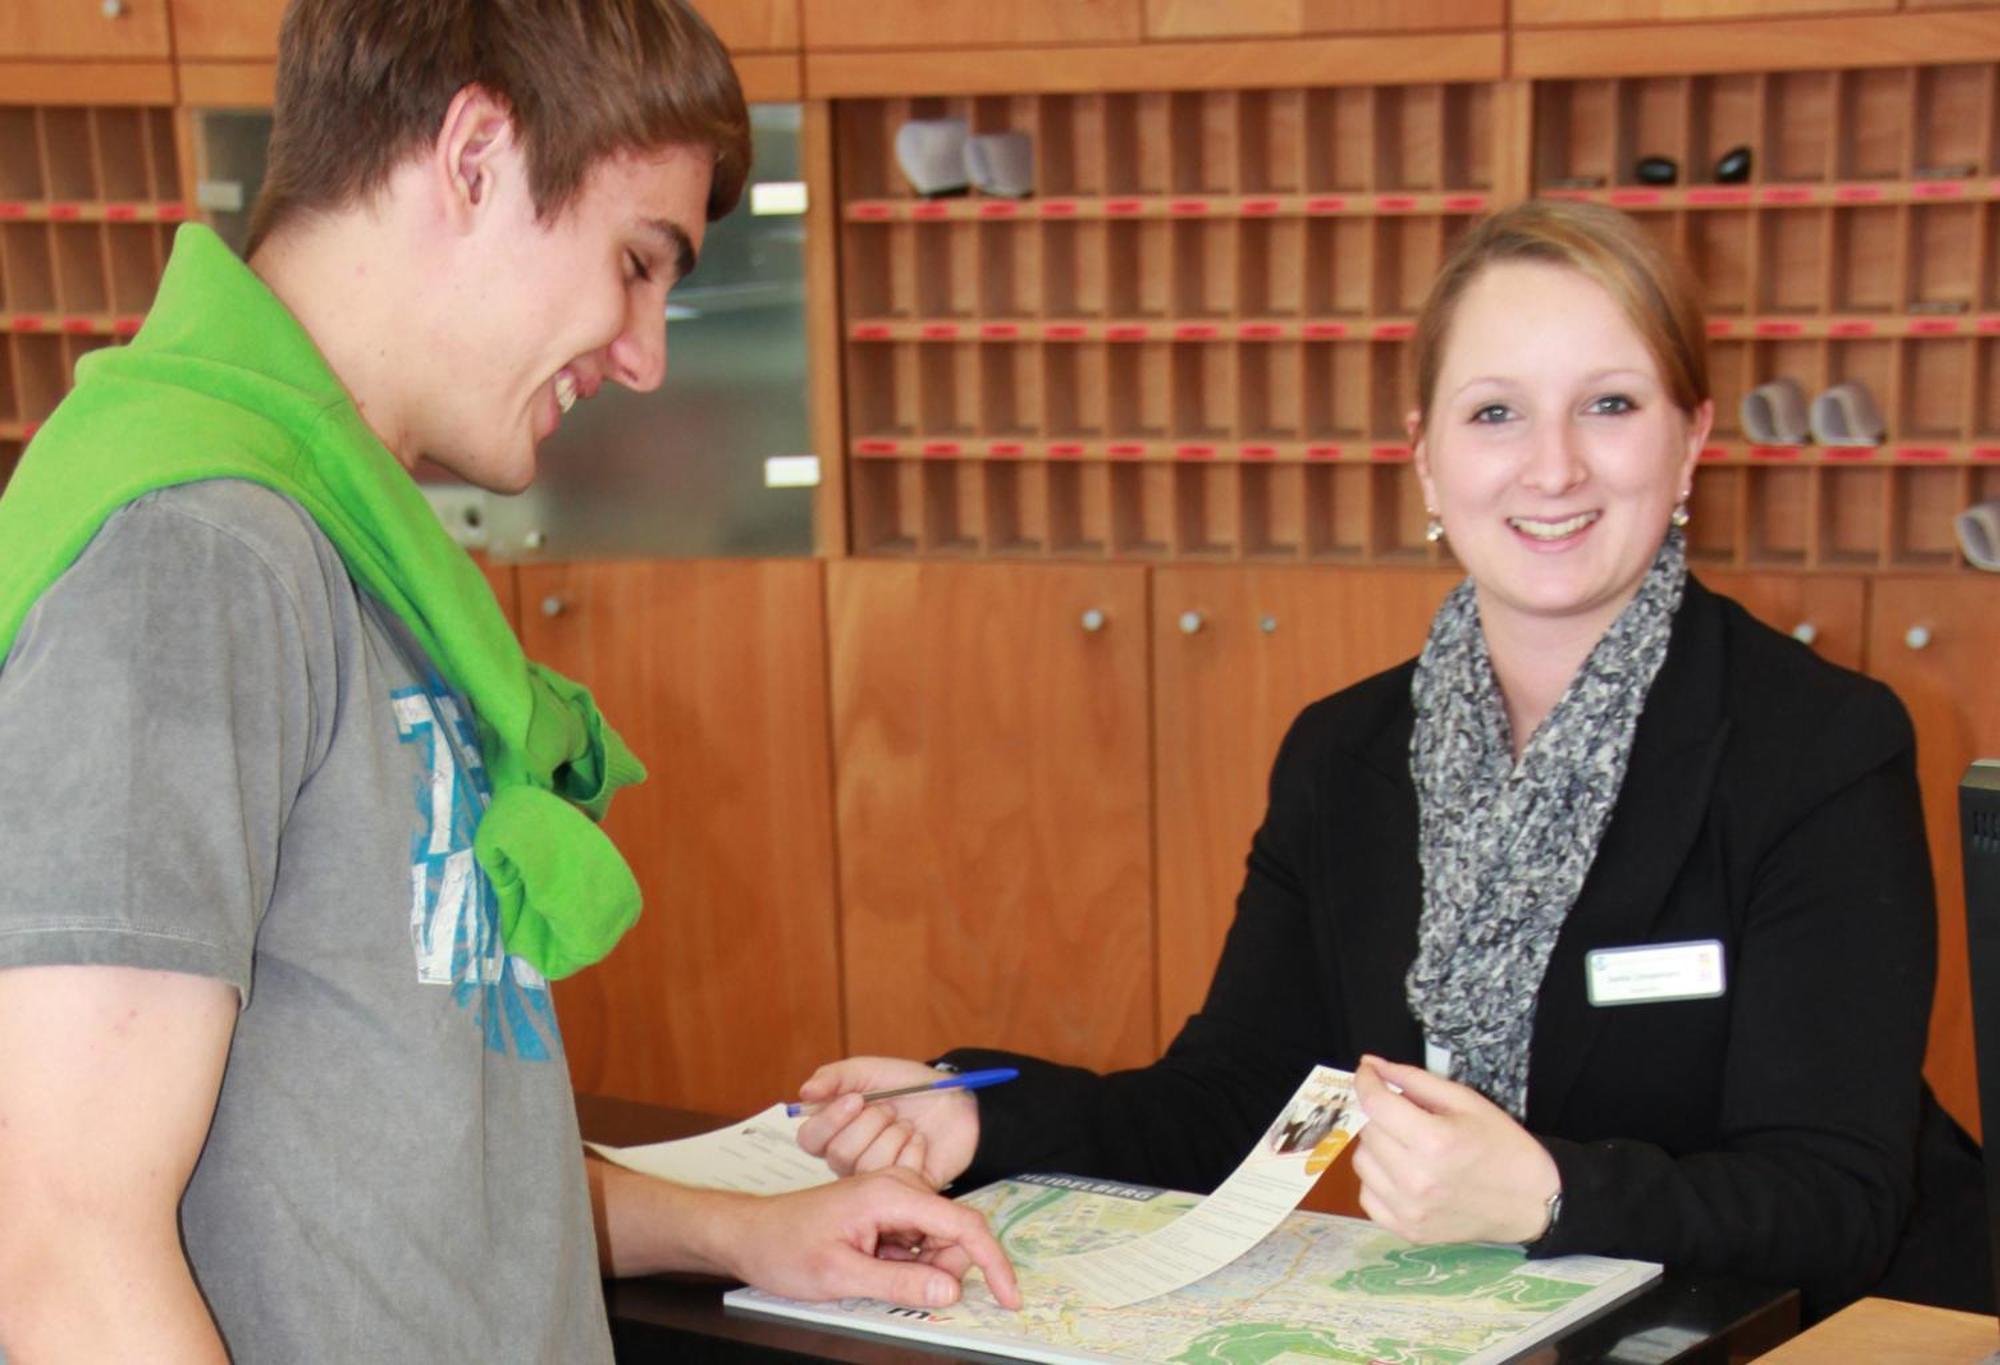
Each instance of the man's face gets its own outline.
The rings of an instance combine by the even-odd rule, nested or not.
[[[424,412],[409,415],[419,452],[475,485],[500,493],[519,492],[535,477],[537,447],[574,403],[588,400],[609,380],[644,393],[661,384],[666,368],[665,297],[701,248],[711,175],[710,157],[685,146],[613,156],[592,167],[578,196],[549,222],[537,222],[520,152],[511,147],[497,155],[463,252],[456,253],[444,308],[434,317],[425,354],[412,360],[430,372]]]

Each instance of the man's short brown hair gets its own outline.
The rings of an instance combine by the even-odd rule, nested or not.
[[[477,84],[509,105],[524,151],[537,216],[548,221],[572,201],[592,166],[611,154],[684,146],[712,151],[715,165],[706,214],[714,221],[735,206],[749,169],[750,145],[747,111],[736,75],[720,40],[684,0],[290,0],[281,28],[275,109],[265,180],[253,213],[247,255],[277,226],[299,215],[348,207],[380,189],[396,166],[436,138],[452,98],[465,86]]]

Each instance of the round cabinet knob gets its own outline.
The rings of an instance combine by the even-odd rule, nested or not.
[[[540,550],[546,542],[546,537],[543,531],[531,528],[522,535],[522,546],[529,550]]]
[[[543,599],[540,605],[540,610],[545,617],[553,618],[563,615],[568,609],[569,604],[565,598],[556,594],[550,594]]]
[[[1276,633],[1278,626],[1278,621],[1275,615],[1266,614],[1259,619],[1259,629],[1267,635]]]
[[[127,5],[124,0],[101,0],[100,8],[104,18],[113,20],[123,17],[127,10]]]
[[[1201,612],[1193,610],[1182,612],[1178,619],[1178,627],[1183,634],[1191,636],[1199,632],[1203,627],[1205,619]]]
[[[1102,610],[1097,608],[1091,608],[1084,611],[1080,618],[1080,624],[1083,630],[1089,633],[1096,633],[1102,631],[1106,625],[1108,620],[1106,613]]]
[[[1818,628],[1812,621],[1803,621],[1794,626],[1791,632],[1792,638],[1807,646],[1813,646],[1818,636]]]
[[[1932,639],[1931,629],[1926,625],[1912,625],[1905,633],[1904,642],[1909,649],[1920,650],[1928,647]]]

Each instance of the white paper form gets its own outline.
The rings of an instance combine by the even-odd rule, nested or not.
[[[806,1154],[797,1144],[797,1133],[805,1118],[788,1118],[782,1103],[724,1128],[690,1138],[622,1149],[589,1142],[584,1145],[615,1164],[684,1185],[763,1195],[782,1194],[833,1182],[837,1176],[819,1159]]]
[[[1232,1263],[1266,1237],[1290,1215],[1327,1168],[1368,1120],[1354,1099],[1352,1073],[1321,1066],[1314,1069],[1243,1163],[1208,1197],[1170,1225],[1120,1244],[1044,1262],[1041,1268],[1076,1287],[1097,1307],[1120,1308],[1176,1291]]]

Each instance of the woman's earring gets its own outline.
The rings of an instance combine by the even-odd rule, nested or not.
[[[1670,519],[1672,526],[1678,529],[1684,528],[1690,524],[1691,516],[1687,501],[1687,495],[1684,493],[1671,512]]]
[[[1436,544],[1442,541],[1445,535],[1445,528],[1440,518],[1434,513],[1429,516],[1425,531],[1425,538],[1428,543]]]

